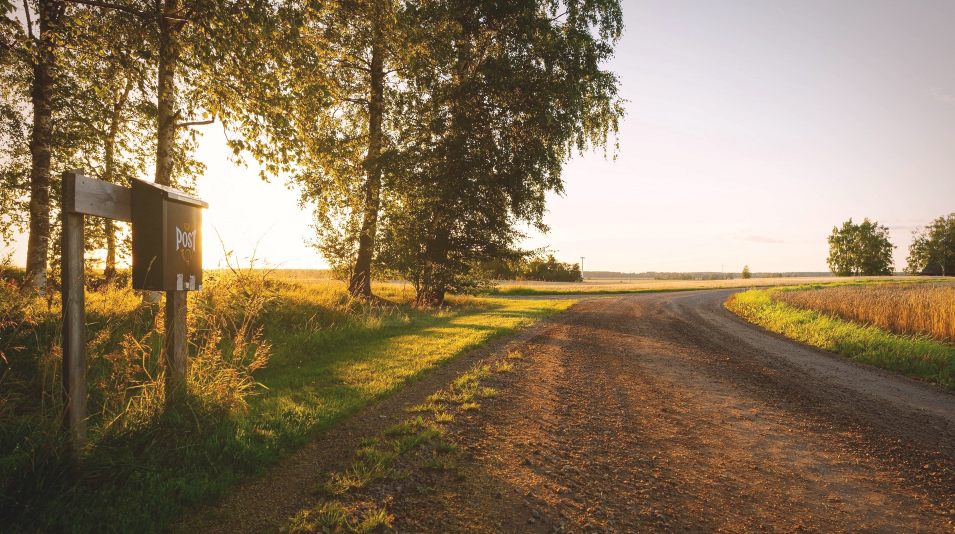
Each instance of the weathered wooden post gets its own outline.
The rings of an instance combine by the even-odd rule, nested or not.
[[[164,344],[166,359],[166,404],[174,404],[185,391],[187,372],[187,290],[202,290],[201,235],[201,209],[209,207],[207,203],[171,188],[136,180],[130,188],[87,178],[80,169],[63,172],[62,237],[63,384],[65,407],[63,425],[72,436],[74,447],[79,447],[86,441],[86,330],[85,319],[84,230],[85,214],[133,223],[133,288],[166,292],[166,338]]]
[[[166,357],[165,398],[167,407],[173,407],[187,394],[187,374],[188,370],[187,359],[187,322],[188,316],[187,291],[165,291],[165,329],[164,352]]]
[[[74,448],[79,448],[86,441],[86,335],[85,314],[84,231],[85,215],[77,212],[75,205],[77,176],[82,177],[82,170],[65,171],[63,178],[63,195],[61,249],[63,335],[62,339],[64,414],[63,423],[66,430],[72,435]]]

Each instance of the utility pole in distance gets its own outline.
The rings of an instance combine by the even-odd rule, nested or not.
[[[583,264],[585,257],[580,257],[581,261],[580,267],[581,269],[581,275],[582,281],[584,278],[584,269]]]

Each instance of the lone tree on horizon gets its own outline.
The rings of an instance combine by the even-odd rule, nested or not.
[[[934,266],[936,271],[940,274],[950,274],[955,271],[955,212],[946,216],[939,217],[923,228],[917,228],[913,233],[913,240],[909,247],[909,254],[907,261],[906,273],[914,275],[922,273],[927,267]]]
[[[889,229],[865,218],[861,224],[854,224],[851,218],[840,227],[834,227],[828,241],[831,250],[827,261],[831,272],[837,276],[882,276],[891,275],[893,271],[893,251],[895,247],[889,240]]]

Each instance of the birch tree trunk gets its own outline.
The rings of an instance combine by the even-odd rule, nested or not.
[[[159,21],[160,36],[159,43],[158,87],[158,121],[155,183],[167,186],[171,185],[174,160],[173,156],[176,137],[177,103],[176,75],[180,56],[178,33],[181,23],[168,17],[179,15],[179,0],[164,0],[163,13]]]
[[[30,215],[26,265],[26,286],[34,288],[43,294],[46,288],[46,278],[50,233],[50,183],[53,127],[53,95],[55,79],[55,35],[62,20],[64,5],[58,0],[42,0],[38,2],[39,12],[39,43],[33,66],[33,86],[31,92],[31,101],[33,108],[33,127],[29,147],[31,154],[31,187],[29,209]]]
[[[382,130],[384,81],[383,60],[384,49],[380,46],[380,32],[376,32],[376,40],[373,46],[370,68],[371,83],[369,105],[368,148],[365,164],[367,175],[365,186],[364,211],[361,232],[359,238],[359,246],[354,269],[348,289],[352,295],[371,296],[371,263],[374,250],[380,206],[381,178],[382,173],[379,159],[381,152],[383,135]]]

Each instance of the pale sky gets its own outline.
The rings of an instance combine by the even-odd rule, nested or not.
[[[575,159],[565,167],[566,195],[549,199],[548,236],[534,235],[524,247],[551,246],[561,261],[576,262],[585,255],[585,270],[646,271],[739,271],[745,264],[755,271],[825,271],[829,232],[850,217],[860,222],[865,216],[890,228],[897,269],[904,267],[912,229],[955,209],[955,1],[679,1],[624,1],[625,34],[608,69],[618,72],[628,115],[621,126],[617,161],[608,161],[598,154]],[[199,195],[212,205],[205,218],[204,265],[215,268],[222,256],[213,228],[240,257],[248,256],[258,242],[258,257],[288,268],[322,268],[326,263],[303,242],[310,237],[311,211],[297,208],[297,194],[278,183],[263,184],[252,170],[229,166],[221,132],[209,126],[200,154],[209,169],[199,183]],[[17,263],[23,264],[25,238],[16,244]]]

